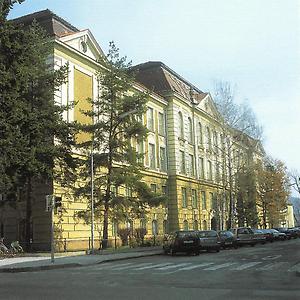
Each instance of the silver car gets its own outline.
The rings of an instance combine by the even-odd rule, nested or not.
[[[221,243],[220,238],[217,232],[213,230],[208,230],[204,231],[197,231],[198,237],[199,235],[200,245],[200,250],[206,250],[208,251],[213,250],[217,252],[219,252],[221,247]]]
[[[250,227],[240,227],[236,228],[232,228],[228,230],[230,231],[235,235],[237,242],[238,245],[251,245],[252,247],[255,246],[256,242],[255,238],[254,237],[254,233]]]

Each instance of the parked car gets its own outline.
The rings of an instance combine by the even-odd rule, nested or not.
[[[199,237],[200,245],[199,249],[202,250],[208,250],[206,251],[214,250],[219,253],[221,246],[220,238],[218,234],[215,230],[207,230],[205,231],[197,231],[198,237]]]
[[[218,232],[220,239],[220,244],[221,248],[225,249],[228,248],[232,248],[232,247],[236,249],[238,247],[237,243],[236,238],[232,232],[231,231],[223,230],[222,231],[218,231]]]
[[[260,229],[264,234],[266,238],[267,243],[268,242],[272,242],[271,243],[275,240],[275,235],[277,234],[273,235],[275,234],[271,231],[274,229]],[[277,232],[278,234],[280,233],[278,232]]]
[[[178,231],[165,235],[163,242],[163,249],[165,254],[169,253],[173,256],[174,255],[178,252],[183,252],[188,254],[195,253],[196,255],[200,255],[199,254],[200,241],[197,232],[193,231]]]
[[[239,246],[244,245],[251,245],[252,247],[255,246],[256,242],[254,238],[254,234],[251,228],[247,227],[240,227],[236,228],[233,228],[229,229],[234,235]]]
[[[262,230],[258,229],[252,229],[253,233],[254,233],[254,237],[255,243],[259,243],[264,244],[266,243],[266,235]]]
[[[275,229],[269,229],[272,233],[275,241],[276,240],[285,240],[287,239],[287,235],[286,234]]]
[[[292,237],[292,232],[287,228],[283,227],[280,227],[276,228],[272,228],[282,233],[285,233],[288,240],[289,238],[289,241]]]
[[[300,237],[300,229],[296,228],[298,227],[294,227],[292,228],[288,228],[288,230],[290,230],[292,238],[296,238]]]

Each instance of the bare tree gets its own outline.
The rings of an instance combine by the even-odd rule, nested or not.
[[[227,195],[229,199],[228,208],[228,216],[227,227],[231,227],[235,224],[237,212],[236,210],[237,190],[237,178],[241,173],[241,169],[246,167],[253,159],[253,153],[260,148],[260,140],[262,136],[262,128],[258,123],[257,119],[253,111],[246,101],[236,105],[235,98],[235,93],[230,83],[220,81],[215,83],[214,99],[218,110],[220,114],[221,132],[221,147],[216,142],[214,148],[216,152],[216,160],[221,159],[218,163],[222,172],[221,179],[223,188],[224,200]]]
[[[294,169],[290,171],[289,176],[291,183],[291,185],[296,192],[300,194],[300,175],[299,171],[298,171]]]

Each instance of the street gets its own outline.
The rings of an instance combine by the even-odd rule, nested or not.
[[[300,239],[290,240],[290,241],[270,243],[253,247],[243,247],[236,250],[225,250],[218,253],[202,253],[198,256],[188,256],[179,254],[175,257],[163,255],[118,261],[85,267],[25,273],[5,274],[0,274],[0,283],[1,299],[138,299],[264,299],[300,299],[300,277],[296,275],[296,270],[300,270]]]

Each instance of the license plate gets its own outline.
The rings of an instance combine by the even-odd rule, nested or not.
[[[193,241],[185,241],[182,243],[187,244],[191,244],[195,242]]]

